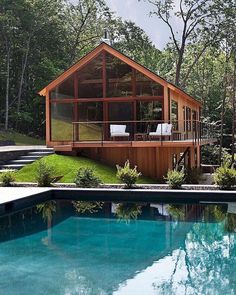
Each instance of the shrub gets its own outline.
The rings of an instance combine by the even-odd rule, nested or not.
[[[119,165],[116,165],[117,170],[117,174],[116,175],[119,180],[123,183],[125,183],[125,187],[128,188],[132,188],[135,183],[136,183],[138,179],[141,175],[141,173],[137,171],[137,167],[136,165],[133,169],[131,168],[130,167],[130,163],[128,159],[125,163],[124,167],[120,167]]]
[[[1,174],[3,174],[2,177],[2,186],[7,187],[7,186],[11,186],[13,184],[11,183],[15,181],[14,173],[9,171],[7,172]]]
[[[53,175],[54,171],[53,167],[47,164],[44,159],[41,159],[38,163],[38,165],[36,173],[36,178],[39,187],[47,187],[51,186],[51,184],[54,178]]]
[[[214,179],[215,183],[219,186],[220,189],[233,189],[236,184],[236,170],[227,166],[227,164],[216,169],[216,171],[214,175]]]
[[[79,169],[76,176],[75,181],[74,181],[77,187],[89,188],[94,187],[98,187],[101,183],[101,179],[95,175],[92,169],[87,167],[83,167]]]
[[[202,159],[202,163],[205,164],[215,165],[219,164],[219,153],[220,147],[216,145],[204,145],[206,146],[202,146],[201,151]],[[225,158],[230,156],[229,151],[227,148],[222,148],[222,160],[221,158],[222,162]]]
[[[116,212],[117,213],[115,213],[119,219],[119,220],[123,220],[127,222],[128,222],[132,219],[137,219],[137,218],[142,212],[141,206],[136,204],[130,203],[120,203],[117,205]]]
[[[165,177],[167,184],[171,187],[169,188],[175,189],[179,189],[184,182],[185,178],[185,175],[183,171],[172,170],[167,172],[167,177]]]
[[[104,202],[100,202],[96,201],[92,202],[86,201],[72,201],[72,203],[75,209],[78,213],[83,213],[81,214],[88,213],[96,213],[103,208]]]

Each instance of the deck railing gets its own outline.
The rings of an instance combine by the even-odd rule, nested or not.
[[[152,120],[146,121],[99,121],[73,122],[73,142],[118,142],[145,141],[191,141],[195,143],[199,142],[202,140],[209,140],[215,138],[214,125],[209,123],[204,123],[200,121],[187,120],[183,121],[179,120],[174,121]],[[114,132],[111,131],[115,128]],[[167,128],[167,123],[168,125],[168,131]]]

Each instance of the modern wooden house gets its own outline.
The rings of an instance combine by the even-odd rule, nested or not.
[[[66,152],[81,153],[94,159],[98,159],[111,165],[122,164],[128,159],[145,175],[155,178],[161,178],[170,169],[174,169],[178,164],[193,167],[200,165],[200,151],[201,145],[212,142],[208,127],[204,128],[200,120],[201,103],[177,87],[105,43],[102,43],[39,92],[39,94],[46,97],[46,143],[48,147],[52,147],[59,152]]]

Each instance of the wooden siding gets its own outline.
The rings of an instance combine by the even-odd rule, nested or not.
[[[182,153],[187,149],[182,147],[170,148],[130,148],[91,148],[81,150],[84,154],[90,158],[95,159],[108,164],[112,166],[118,165],[124,165],[125,161],[129,160],[132,166],[137,166],[139,171],[141,171],[144,176],[150,177],[156,179],[163,179],[163,177],[169,170],[173,169],[172,164],[172,155],[177,153],[177,161],[180,157],[180,153]],[[189,163],[191,167],[195,167],[194,154],[194,148],[190,148],[190,158],[192,159]]]

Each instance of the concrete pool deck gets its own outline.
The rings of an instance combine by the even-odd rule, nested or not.
[[[46,188],[32,187],[31,188],[25,187],[3,187],[1,188],[0,189],[0,205],[3,204],[25,198],[30,197],[44,193],[51,190],[50,188]]]
[[[19,146],[13,145],[11,146],[0,146],[0,152],[4,152],[25,151],[36,150],[40,149],[44,150],[43,149],[47,150],[48,148],[47,149],[46,145],[35,145]]]

